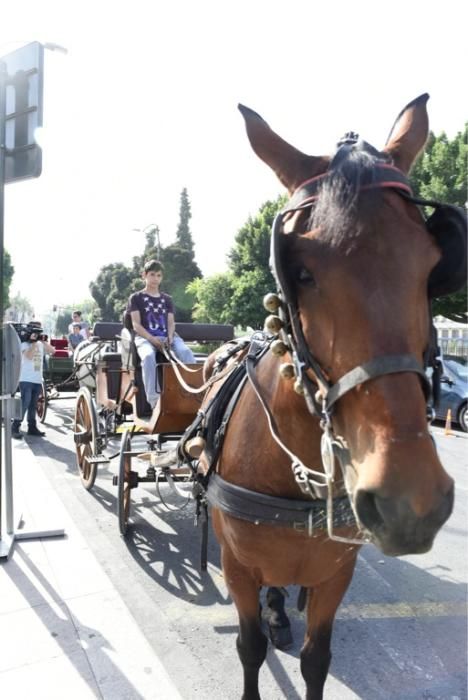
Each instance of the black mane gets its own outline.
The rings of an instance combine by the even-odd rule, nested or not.
[[[361,199],[361,188],[366,185],[371,185],[375,180],[376,166],[383,163],[390,163],[390,158],[385,154],[377,151],[366,143],[361,141],[354,146],[339,150],[332,162],[328,175],[321,186],[317,203],[312,212],[309,221],[309,228],[321,228],[321,237],[334,245],[355,239],[362,229],[360,222],[363,218],[372,214],[381,198],[381,188],[370,189]],[[358,212],[358,201],[361,205]]]

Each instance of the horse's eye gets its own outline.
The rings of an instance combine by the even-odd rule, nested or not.
[[[297,277],[298,282],[303,285],[312,286],[316,286],[315,280],[312,274],[305,268],[303,267],[298,270]]]

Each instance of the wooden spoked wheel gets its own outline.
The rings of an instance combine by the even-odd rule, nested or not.
[[[41,391],[38,398],[36,405],[36,409],[37,417],[40,423],[44,423],[45,421],[48,405],[47,389],[45,383],[46,382],[42,382]]]
[[[127,533],[130,510],[132,481],[131,462],[131,455],[129,454],[131,447],[131,440],[129,430],[125,430],[122,435],[120,450],[118,476],[117,480],[118,490],[118,496],[117,500],[119,527],[120,533],[123,537]]]
[[[97,438],[98,434],[97,427],[97,415],[95,405],[90,390],[86,387],[82,387],[79,391],[77,397],[75,411],[75,431],[74,435],[78,469],[82,483],[86,490],[90,490],[93,486],[96,478],[97,470],[97,464],[88,461],[88,459],[97,457]]]

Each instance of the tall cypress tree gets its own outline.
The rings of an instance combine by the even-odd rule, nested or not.
[[[192,215],[187,190],[185,187],[181,192],[180,199],[179,222],[176,234],[177,243],[179,247],[193,254],[194,252],[194,247],[192,235],[190,231],[189,221]]]

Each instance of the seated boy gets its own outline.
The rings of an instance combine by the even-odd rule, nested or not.
[[[171,297],[160,290],[164,269],[162,263],[156,260],[150,260],[144,266],[142,277],[145,284],[144,289],[131,295],[128,302],[127,310],[131,315],[133,327],[136,334],[135,343],[137,350],[142,362],[142,374],[147,400],[152,409],[156,406],[160,393],[160,389],[157,383],[156,368],[156,351],[168,346],[183,363],[194,363],[195,359],[192,352],[175,332],[174,306]]]
[[[77,346],[84,340],[83,336],[81,333],[81,325],[75,322],[72,326],[72,332],[68,336],[68,342],[71,350],[74,351]]]

